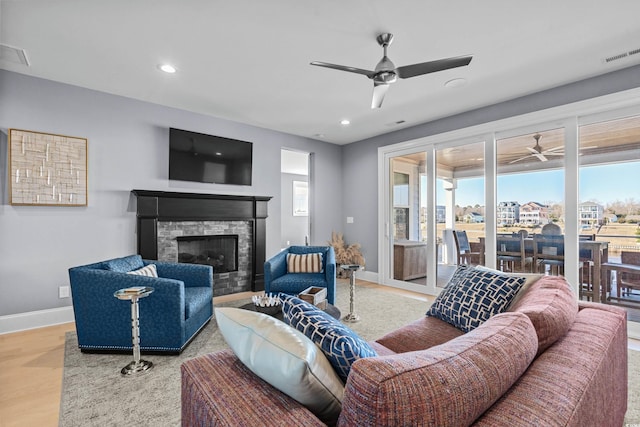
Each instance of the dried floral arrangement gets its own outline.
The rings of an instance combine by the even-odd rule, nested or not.
[[[339,268],[339,265],[348,264],[357,264],[363,266],[365,265],[365,259],[360,250],[361,245],[358,243],[347,245],[344,241],[343,235],[340,233],[332,232],[332,237],[328,244],[334,248],[336,260],[336,264],[338,265],[337,272],[337,276],[343,278],[348,276],[348,272]]]

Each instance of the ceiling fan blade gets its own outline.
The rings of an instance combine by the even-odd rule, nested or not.
[[[517,163],[518,162],[526,159],[530,157],[531,157],[531,155],[528,155],[524,156],[509,162],[509,164]]]
[[[445,70],[468,65],[472,60],[472,56],[461,56],[459,57],[455,57],[405,66],[397,67],[396,72],[400,78],[407,78]]]
[[[543,151],[541,154],[545,156],[564,156],[564,152],[555,152]]]
[[[366,70],[354,67],[340,65],[322,62],[314,61],[309,64],[312,65],[344,71],[365,75],[369,78],[373,78],[375,71]]]
[[[544,150],[545,153],[550,152],[554,152],[559,150],[563,150],[564,152],[564,146],[561,145],[561,146],[554,147]]]
[[[380,108],[384,99],[386,93],[389,87],[389,84],[381,83],[374,82],[374,86],[371,107],[372,109],[376,108]]]
[[[535,153],[537,154],[532,154],[536,157],[542,162],[545,162],[549,160],[544,156],[544,155],[540,153]]]
[[[524,147],[529,151],[534,155],[536,155],[540,153],[535,149],[531,147]]]

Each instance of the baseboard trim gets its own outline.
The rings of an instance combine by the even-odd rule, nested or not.
[[[15,332],[33,329],[65,323],[72,322],[75,320],[72,306],[63,307],[2,316],[0,316],[0,335]]]
[[[378,273],[376,272],[368,271],[364,270],[366,271],[360,271],[356,273],[356,279],[360,279],[371,282],[376,283],[378,283]]]

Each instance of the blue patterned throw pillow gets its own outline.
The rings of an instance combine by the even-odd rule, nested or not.
[[[503,312],[508,306],[526,281],[525,277],[510,276],[465,266],[460,266],[425,315],[438,318],[465,332],[469,332],[479,326],[494,315]]]
[[[376,352],[367,342],[363,340],[353,331],[338,320],[316,307],[296,297],[280,293],[285,322],[301,332],[315,343],[323,352],[341,379],[346,382],[352,363],[361,358],[378,356]]]
[[[103,262],[103,267],[104,269],[116,272],[125,273],[130,271],[139,269],[144,267],[144,264],[140,255],[132,255],[124,257],[113,259]]]

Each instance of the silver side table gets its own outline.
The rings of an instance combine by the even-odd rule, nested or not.
[[[131,300],[132,335],[133,353],[134,360],[121,369],[121,374],[127,376],[143,373],[149,370],[153,367],[153,363],[145,360],[141,360],[140,354],[139,317],[139,305],[138,300],[148,296],[155,290],[151,287],[135,287],[117,290],[113,296],[121,300]]]
[[[357,264],[345,264],[340,266],[343,270],[350,271],[351,275],[350,280],[350,311],[343,319],[344,322],[354,323],[360,321],[360,316],[354,312],[354,298],[356,279],[356,271],[361,270],[363,267]]]

